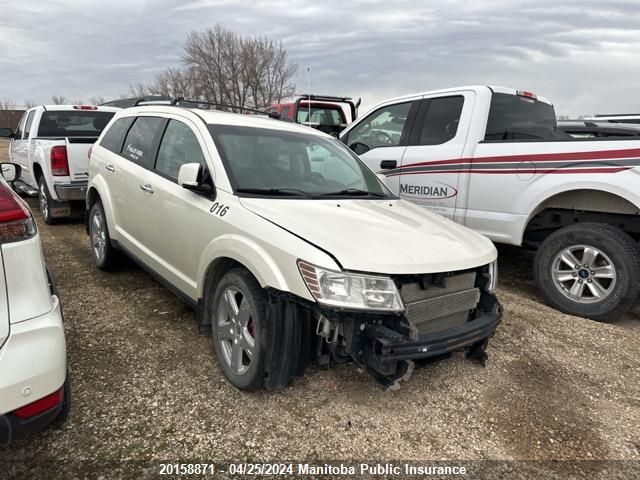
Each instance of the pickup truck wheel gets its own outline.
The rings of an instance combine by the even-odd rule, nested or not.
[[[640,250],[632,238],[617,228],[604,224],[585,223],[568,226],[553,233],[539,247],[534,260],[534,278],[547,303],[563,312],[604,322],[614,321],[621,317],[636,301],[640,292]]]
[[[57,223],[57,220],[51,217],[50,212],[52,205],[54,202],[51,198],[44,177],[41,175],[38,179],[38,188],[39,192],[38,197],[39,203],[39,207],[43,217],[44,222],[48,225],[52,225]]]
[[[249,272],[241,268],[236,268],[224,275],[218,284],[209,310],[213,316],[212,325],[215,351],[219,366],[228,380],[239,389],[249,391],[258,390],[264,386],[267,331],[266,326],[266,303],[265,294],[258,283]]]
[[[91,250],[96,266],[102,270],[112,270],[118,266],[118,251],[112,246],[108,230],[105,213],[101,202],[97,201],[92,205],[89,215],[89,230],[91,246]]]

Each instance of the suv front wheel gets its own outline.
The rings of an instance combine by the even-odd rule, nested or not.
[[[249,391],[258,390],[264,386],[266,349],[268,331],[266,327],[267,307],[264,292],[258,283],[248,271],[242,268],[235,268],[224,275],[217,285],[209,311],[212,316],[211,321],[215,350],[219,365],[227,379],[238,389]]]

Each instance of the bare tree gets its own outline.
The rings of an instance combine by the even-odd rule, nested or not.
[[[130,84],[129,90],[132,96],[137,97],[143,97],[149,94],[148,87],[145,85],[141,83],[136,83],[138,84]]]
[[[37,105],[36,104],[32,99],[26,99],[24,100],[24,104],[27,110],[28,109],[29,109]]]
[[[82,105],[84,104],[84,100],[80,98],[73,99],[71,103],[74,105]]]
[[[198,98],[197,79],[194,69],[189,69],[169,68],[156,75],[154,82],[147,87],[151,94],[174,97],[193,98]]]
[[[200,93],[200,99],[217,103],[224,103],[244,107],[263,107],[293,94],[296,88],[292,82],[298,67],[289,61],[284,47],[281,42],[276,42],[265,37],[243,37],[218,25],[203,32],[191,32],[187,37],[184,48],[183,61],[191,72],[189,76],[196,84],[194,91]]]
[[[100,105],[104,103],[105,103],[106,99],[102,96],[94,96],[89,98],[89,103],[92,105]]]
[[[62,105],[66,103],[67,101],[66,97],[61,95],[52,95],[51,99],[54,105]]]
[[[10,99],[6,98],[2,99],[0,99],[0,110],[15,110],[16,108],[16,103]]]

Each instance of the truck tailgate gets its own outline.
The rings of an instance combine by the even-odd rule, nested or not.
[[[89,163],[88,154],[89,150],[98,138],[73,138],[71,137],[66,139],[67,152],[70,175],[72,181],[88,180],[88,171]]]

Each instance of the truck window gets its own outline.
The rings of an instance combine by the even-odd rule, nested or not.
[[[372,113],[349,132],[346,142],[350,147],[357,143],[364,144],[370,150],[374,148],[381,147],[398,146],[400,142],[410,108],[413,102],[404,103],[385,106]]]
[[[102,132],[113,116],[114,112],[95,111],[83,110],[75,110],[53,111],[44,111],[40,121],[38,133],[38,137],[99,137]]]
[[[158,153],[155,169],[160,173],[174,180],[177,180],[180,167],[184,164],[189,163],[200,163],[204,168],[206,164],[203,153],[197,138],[191,129],[184,123],[171,119],[164,133]]]
[[[126,137],[122,151],[122,155],[133,162],[146,168],[151,169],[154,165],[159,142],[167,120],[163,118],[142,116],[137,118]]]
[[[493,93],[484,140],[489,141],[514,141],[539,140],[543,139],[554,140],[561,138],[571,138],[567,135],[558,131],[555,113],[553,106],[547,103],[530,98],[516,95],[500,93]]]
[[[115,153],[119,154],[121,153],[125,137],[135,118],[136,117],[125,117],[117,120],[109,128],[105,133],[100,143],[101,146]]]
[[[23,137],[25,123],[28,116],[26,112],[22,117],[19,123],[15,133],[15,139],[18,140],[22,139],[22,135]]]
[[[335,126],[339,126],[345,122],[344,115],[339,107],[333,108],[321,107],[311,107],[310,110],[307,106],[301,105],[300,106],[297,113],[297,123],[311,125]]]
[[[452,96],[448,97],[436,98],[426,101],[425,106],[425,111],[420,113],[416,123],[420,129],[420,133],[417,142],[420,145],[437,145],[445,143],[454,138],[457,132],[459,122],[464,104],[464,96]]]
[[[31,126],[33,122],[33,119],[35,115],[35,110],[32,110],[29,114],[26,122],[24,134],[24,138],[29,138]]]

